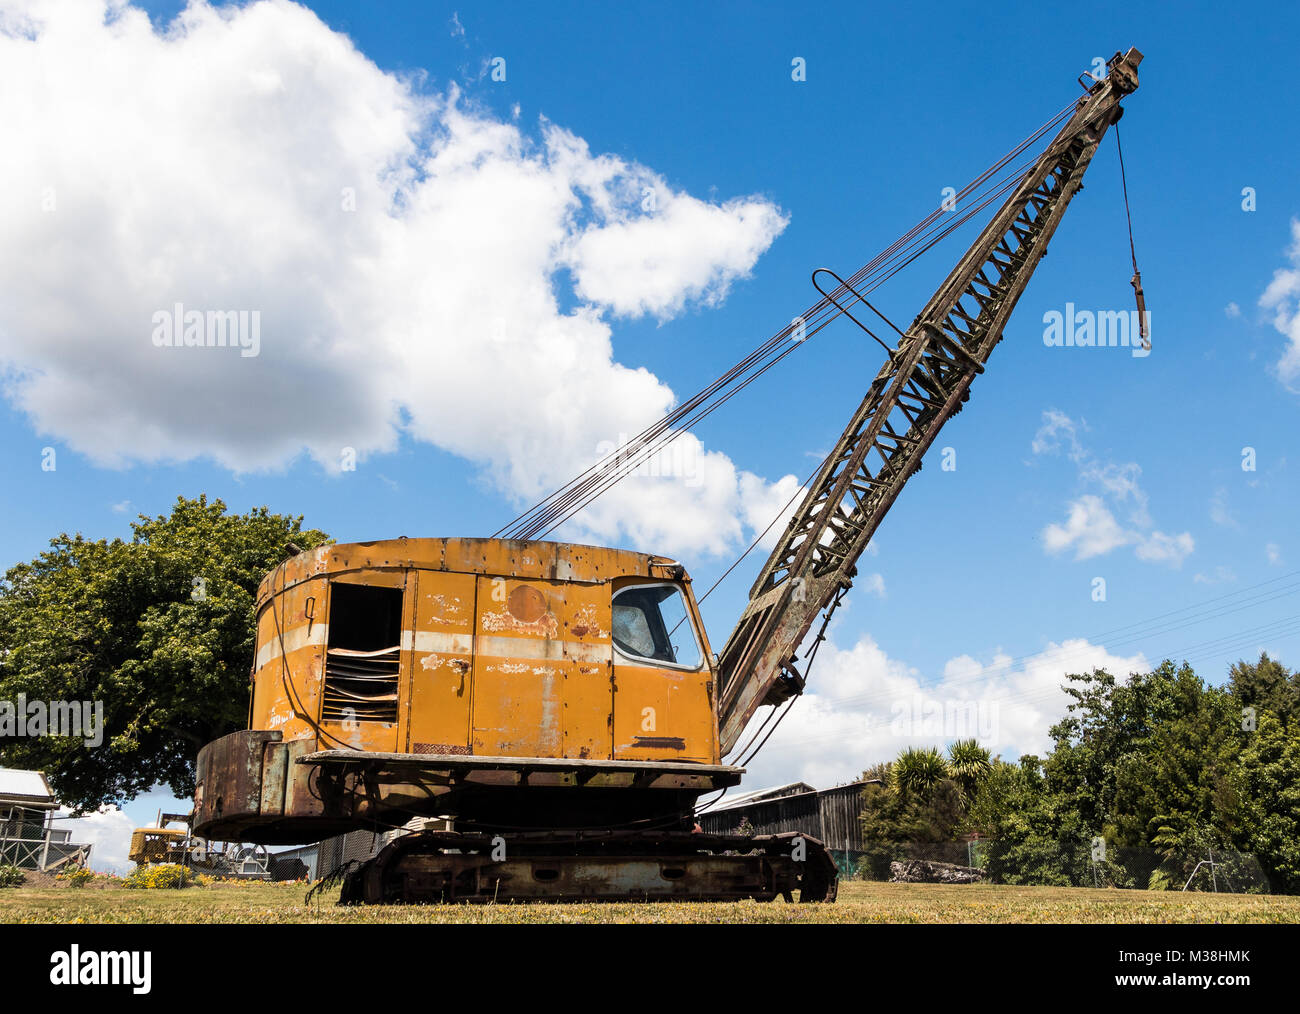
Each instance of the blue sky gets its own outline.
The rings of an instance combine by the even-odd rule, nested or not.
[[[813,302],[812,268],[850,273],[1077,95],[1076,75],[1132,44],[1146,55],[1122,128],[1137,253],[1153,321],[1153,352],[1045,347],[1043,314],[1065,308],[1130,309],[1128,239],[1113,137],[1108,137],[966,408],[938,440],[957,451],[955,472],[929,460],[885,521],[810,689],[754,767],[752,783],[847,780],[916,737],[889,724],[912,694],[997,704],[999,751],[1041,750],[1063,668],[1187,657],[1210,680],[1264,648],[1292,665],[1299,656],[1297,498],[1297,439],[1300,264],[1295,11],[1194,4],[1093,4],[1086,15],[1027,3],[907,5],[681,4],[327,3],[259,25],[251,8],[178,27],[178,4],[145,4],[152,26],[106,30],[99,51],[141,56],[117,77],[106,124],[68,111],[94,78],[60,88],[44,75],[7,82],[8,105],[42,112],[5,125],[32,135],[3,190],[14,203],[54,179],[63,223],[97,202],[92,185],[102,177],[103,212],[49,236],[35,217],[0,244],[12,283],[0,286],[0,349],[9,381],[0,415],[0,467],[7,478],[0,551],[6,565],[34,557],[57,531],[126,537],[131,517],[164,512],[178,494],[219,496],[238,512],[265,503],[349,542],[405,535],[487,535],[593,455],[596,442],[640,430],[673,395],[688,397]],[[610,156],[633,191],[648,182],[680,215],[656,236],[674,284],[644,278],[634,232],[520,268],[519,245],[453,213],[409,218],[379,245],[346,228],[315,244],[294,198],[339,164],[354,175],[402,146],[366,118],[391,107],[422,128],[414,152],[488,136],[505,162],[577,187]],[[879,348],[837,323],[695,431],[725,491],[679,510],[700,488],[629,495],[625,525],[606,518],[575,534],[678,556],[705,589],[754,535],[755,516],[731,480],[750,474],[768,500],[784,475],[805,476],[834,441],[880,363]],[[234,288],[176,287],[191,303],[233,292],[266,309],[265,355],[148,371],[147,329],[119,328],[118,289],[151,298],[150,271],[183,280],[182,260],[204,278],[235,277]],[[950,240],[878,291],[875,302],[899,323],[909,322],[965,245]],[[493,383],[473,350],[489,340],[495,313],[506,316],[510,362],[553,348],[552,366]],[[755,553],[704,606],[714,650],[721,648],[762,559]],[[609,223],[588,192],[563,215],[517,225],[562,244]],[[315,289],[300,280],[360,251],[390,295],[367,303],[362,268]],[[104,154],[81,194],[53,168],[92,137]],[[422,384],[388,405],[384,377],[361,364],[373,346]],[[245,164],[268,159],[249,177],[219,173],[204,140],[225,131]],[[543,289],[535,340],[510,308],[523,278]],[[184,75],[185,108],[165,109],[148,65]],[[356,472],[338,472],[331,452],[355,415],[361,452]],[[277,168],[295,189],[266,193],[265,231],[240,216]],[[239,74],[270,95],[264,108],[221,96]],[[556,386],[563,397],[598,421],[586,430],[556,423]],[[247,62],[210,40],[234,22],[245,26]],[[470,169],[457,176],[456,208],[486,200]],[[578,353],[610,352],[590,374],[565,343],[585,311]],[[166,47],[185,34],[194,46],[184,71],[165,63]],[[480,300],[440,300],[440,286],[483,286]],[[145,798],[125,808],[132,823],[173,804]],[[183,138],[167,126],[171,114],[211,125]],[[585,155],[546,148],[556,129]],[[36,33],[35,43],[73,51],[79,43]],[[339,56],[331,32],[346,36],[360,57]],[[475,273],[452,282],[455,263],[459,249]],[[158,172],[154,202],[122,180],[148,184]],[[614,392],[586,405],[583,383]],[[45,446],[57,450],[57,470],[40,469]],[[806,61],[806,81],[791,80],[793,58]],[[424,167],[435,202],[442,176]],[[293,134],[305,120],[329,135]]]

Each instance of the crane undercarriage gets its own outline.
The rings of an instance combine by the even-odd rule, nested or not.
[[[659,900],[697,901],[762,900],[834,901],[837,867],[823,843],[807,834],[721,835],[694,832],[694,807],[700,795],[738,785],[744,769],[723,764],[414,754],[338,749],[309,752],[309,741],[284,741],[280,733],[247,730],[232,734],[205,747],[199,758],[200,788],[196,796],[196,827],[231,838],[283,844],[330,829],[410,830],[412,819],[453,816],[458,830],[414,830],[389,843],[378,855],[347,870],[340,900],[345,903],[400,903]]]
[[[714,835],[681,831],[659,832],[546,832],[502,835],[428,831],[397,838],[376,857],[346,875],[340,900],[343,904],[619,901],[771,901],[778,897],[803,902],[834,901],[836,893],[836,866],[822,842],[794,832],[776,835]]]

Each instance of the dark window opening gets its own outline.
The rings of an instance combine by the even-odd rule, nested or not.
[[[613,618],[612,637],[617,648],[627,656],[666,663],[690,669],[697,668],[701,661],[701,655],[680,590],[671,584],[632,586],[615,594],[612,608]]]
[[[331,596],[322,719],[347,725],[362,722],[391,723],[397,721],[403,589],[339,583],[331,585]]]
[[[400,645],[403,589],[351,584],[333,583],[331,590],[331,603],[329,619],[329,647],[361,651],[372,651]]]

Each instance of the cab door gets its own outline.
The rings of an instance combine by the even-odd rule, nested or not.
[[[647,581],[623,584],[615,590],[612,602],[612,652],[615,690],[613,757],[621,760],[681,760],[707,763],[715,761],[714,739],[716,726],[712,698],[712,675],[705,662],[703,645],[680,588],[670,582]]]

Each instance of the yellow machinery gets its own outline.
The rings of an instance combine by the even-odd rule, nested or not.
[[[835,895],[835,867],[822,843],[803,835],[711,836],[694,831],[694,807],[702,794],[738,784],[744,769],[726,762],[758,708],[790,703],[804,689],[795,654],[820,613],[828,618],[851,584],[858,558],[942,427],[965,403],[1107,130],[1121,115],[1120,99],[1136,89],[1139,52],[1114,55],[1103,79],[1085,78],[1083,94],[1046,150],[1008,187],[1005,201],[915,320],[898,338],[839,441],[825,460],[752,588],[748,604],[718,657],[713,653],[683,566],[655,555],[525,539],[405,539],[324,547],[295,554],[263,581],[259,595],[249,728],[205,746],[198,757],[194,829],[207,838],[277,844],[305,843],[356,829],[410,828],[413,818],[451,817],[455,830],[427,830],[400,837],[344,881],[344,901],[793,897],[826,901]],[[827,293],[815,312],[835,308],[880,341],[852,311],[867,303],[859,273]],[[958,545],[965,529],[935,534]]]
[[[211,842],[192,834],[189,828],[190,815],[159,813],[156,826],[134,829],[127,858],[139,866],[176,864],[224,878],[270,880],[270,855],[263,846]],[[183,827],[170,827],[177,822]]]
[[[139,865],[183,863],[188,853],[188,830],[180,828],[149,827],[135,829],[132,834],[128,856],[129,860]]]

